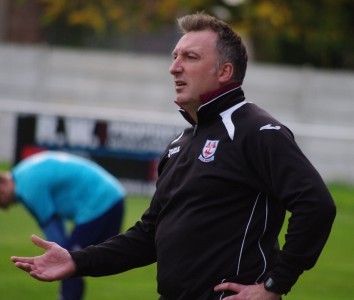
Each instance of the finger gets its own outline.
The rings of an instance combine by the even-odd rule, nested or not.
[[[236,300],[240,298],[236,295],[233,296],[229,296],[225,298],[221,298],[224,300]]]
[[[49,242],[43,239],[42,239],[36,235],[33,234],[31,237],[32,242],[37,246],[44,249],[44,250],[48,250],[50,247],[52,243],[53,242]]]
[[[41,272],[33,265],[25,263],[16,263],[15,266],[20,269],[26,272],[28,272],[29,275],[34,278],[41,281],[50,281],[52,280],[48,279],[46,275]]]
[[[216,292],[225,291],[227,290],[232,291],[238,293],[242,291],[246,286],[241,284],[229,282],[224,282],[226,283],[222,283],[214,287],[214,289]]]
[[[34,278],[38,280],[43,281],[49,282],[52,281],[47,278],[47,276],[46,276],[40,272],[37,271],[37,270],[33,270],[29,272],[29,275]]]
[[[15,265],[18,268],[23,270],[24,271],[29,272],[33,271],[33,265],[31,264],[19,262],[16,262]]]
[[[17,263],[17,262],[22,263],[26,263],[33,264],[34,262],[34,258],[32,257],[23,257],[13,256],[10,258],[12,262]]]

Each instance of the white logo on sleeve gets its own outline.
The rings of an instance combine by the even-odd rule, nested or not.
[[[277,125],[275,126],[271,125],[273,124],[268,124],[266,125],[265,125],[259,128],[261,129],[259,129],[260,131],[265,130],[279,130],[281,127]]]
[[[168,158],[169,158],[173,155],[179,152],[180,150],[180,146],[176,147],[171,149],[169,149]]]

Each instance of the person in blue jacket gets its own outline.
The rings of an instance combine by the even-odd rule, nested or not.
[[[0,175],[0,207],[7,208],[12,204],[17,203],[23,204],[36,220],[43,231],[47,239],[56,243],[69,250],[81,249],[91,245],[100,243],[120,232],[124,208],[125,189],[117,179],[100,166],[94,162],[82,157],[62,152],[44,151],[24,159],[9,172]],[[62,300],[78,300],[83,298],[84,292],[84,282],[81,277],[62,280],[60,298]],[[71,221],[74,225],[69,233],[66,227],[66,221]]]

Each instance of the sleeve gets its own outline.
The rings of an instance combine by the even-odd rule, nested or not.
[[[149,209],[143,215],[140,221],[139,221],[125,233],[117,235],[102,243],[94,246],[90,246],[82,250],[69,252],[71,255],[76,265],[76,272],[73,276],[103,276],[117,274],[131,269],[148,265],[156,262],[155,237],[155,224],[157,216],[159,210],[156,204],[157,201],[153,197]]]
[[[279,294],[287,294],[304,270],[308,270],[314,266],[328,238],[336,212],[335,204],[321,176],[305,156],[297,145],[291,132],[284,126],[279,130],[263,130],[252,143],[253,151],[256,149],[255,159],[260,176],[264,181],[269,191],[291,214],[285,238],[285,243],[279,252],[274,266],[267,275],[273,279],[277,284]]]

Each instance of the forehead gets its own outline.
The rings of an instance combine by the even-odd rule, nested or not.
[[[173,52],[175,53],[180,51],[195,52],[199,53],[200,52],[210,52],[210,49],[216,49],[216,41],[217,37],[216,33],[210,30],[204,30],[202,31],[192,31],[184,34],[178,42]]]

